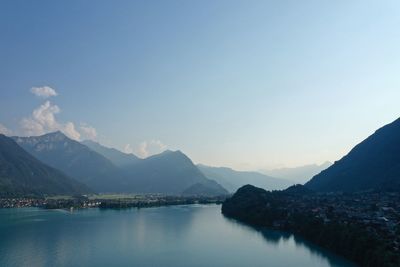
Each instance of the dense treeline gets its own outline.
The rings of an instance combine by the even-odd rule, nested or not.
[[[66,175],[58,170],[47,165],[37,159],[18,145],[13,139],[1,134],[0,135],[0,198],[29,197],[36,197],[46,195],[68,195],[92,193],[91,189]]]
[[[301,235],[311,241],[336,253],[354,261],[362,266],[369,266],[373,267],[386,266],[400,266],[400,262],[399,255],[393,253],[381,239],[373,235],[364,229],[356,226],[357,225],[345,225],[333,222],[325,223],[320,219],[315,218],[310,214],[304,214],[296,213],[291,216],[293,224],[289,225],[285,225],[284,229]]]
[[[299,210],[296,212],[284,208],[287,204],[285,200],[286,196],[284,192],[270,192],[251,186],[244,186],[231,198],[226,200],[222,207],[222,213],[227,216],[244,222],[259,226],[273,227],[298,234],[311,241],[317,244],[349,259],[363,266],[370,267],[400,266],[400,257],[399,253],[393,252],[385,241],[364,229],[352,224],[343,224],[333,221],[325,222],[307,210]]]
[[[150,201],[124,200],[101,200],[100,199],[101,203],[98,208],[109,209],[117,209],[138,208],[156,207],[165,206],[181,205],[202,204],[221,204],[223,200],[222,199],[208,198],[191,198],[179,197],[169,200],[161,199],[154,201],[148,202]]]

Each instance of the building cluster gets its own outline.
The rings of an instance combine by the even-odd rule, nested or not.
[[[306,212],[320,219],[325,223],[329,223],[333,222],[347,225],[350,224],[359,226],[376,236],[378,236],[391,244],[394,250],[400,251],[400,193],[396,192],[365,192],[363,193],[348,194],[342,193],[316,194],[297,196],[294,195],[286,197],[287,204],[285,208],[290,212]]]
[[[40,198],[0,198],[0,208],[20,208],[29,207],[52,208],[88,208],[97,207],[102,203],[96,200],[80,199],[69,198],[63,199],[62,198],[58,199],[54,199],[48,198],[50,199]]]
[[[95,208],[99,207],[102,208],[121,208],[144,207],[149,207],[173,205],[196,204],[223,203],[224,197],[190,196],[170,196],[158,194],[144,194],[142,195],[136,195],[122,196],[124,195],[104,196],[100,195],[94,198],[83,197],[49,198],[0,198],[0,208],[12,208],[33,207],[37,207],[49,209],[72,209]]]
[[[85,198],[72,198],[68,199],[46,199],[41,207],[48,209],[75,209],[94,208],[98,207],[101,205],[101,201],[96,200],[92,200]]]
[[[43,206],[44,200],[45,199],[29,198],[0,198],[0,208],[14,208],[33,207],[39,207]]]

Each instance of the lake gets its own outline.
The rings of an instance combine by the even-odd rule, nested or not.
[[[88,209],[71,212],[60,210],[46,210],[34,208],[8,209],[0,209],[0,266],[9,267],[21,266],[34,267],[52,267],[56,266],[75,267],[81,266],[90,267],[108,266],[113,267],[125,266],[154,267],[241,266],[280,266],[284,267],[297,266],[355,266],[345,260],[290,234],[269,230],[258,230],[226,218],[221,214],[219,205],[188,205],[141,209],[113,210]]]

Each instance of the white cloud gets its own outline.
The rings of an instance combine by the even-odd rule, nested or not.
[[[60,131],[72,139],[80,141],[81,137],[94,140],[97,136],[97,132],[95,128],[85,123],[81,123],[78,128],[77,128],[73,122],[61,122],[57,121],[56,115],[61,112],[61,109],[56,105],[47,100],[32,112],[31,116],[22,119],[20,122],[21,129],[23,134],[31,136],[42,135],[49,132]],[[30,91],[37,96],[44,98],[47,98],[53,96],[57,96],[57,92],[52,88],[48,86],[44,86],[42,87],[33,87]]]
[[[133,153],[133,149],[131,145],[130,144],[126,144],[124,147],[123,151],[128,154],[129,154]]]
[[[81,123],[80,127],[80,131],[84,139],[95,140],[97,137],[97,132],[95,128],[85,123]]]
[[[139,144],[139,146],[136,152],[139,156],[143,158],[156,154],[163,152],[168,147],[159,140],[152,140],[150,141],[145,141]]]
[[[56,105],[52,105],[49,100],[45,102],[45,103],[41,105],[33,111],[31,117],[27,118],[23,118],[21,122],[21,126],[25,134],[30,135],[40,135],[45,133],[51,131],[59,130],[58,123],[56,122],[55,115],[60,112],[60,108]]]
[[[33,111],[31,116],[27,118],[23,118],[20,123],[22,129],[25,135],[41,135],[46,133],[55,131],[59,130],[63,132],[69,137],[76,140],[80,140],[80,133],[76,129],[74,123],[70,122],[65,123],[61,123],[57,121],[55,115],[61,111],[59,107],[50,103],[50,101],[46,101],[45,103],[41,105]]]
[[[75,129],[75,127],[74,123],[70,122],[68,122],[64,124],[60,124],[59,129],[60,130],[65,134],[72,139],[80,141],[80,136],[81,136],[79,132]]]
[[[143,158],[147,157],[149,153],[148,154],[147,147],[147,143],[146,141],[139,144],[138,150],[137,148],[136,154]]]
[[[42,87],[33,87],[30,89],[31,93],[32,93],[39,97],[46,98],[53,96],[57,96],[58,95],[56,91],[52,88],[48,86],[44,86]]]
[[[12,135],[12,131],[6,127],[2,124],[0,122],[0,134],[8,135]]]

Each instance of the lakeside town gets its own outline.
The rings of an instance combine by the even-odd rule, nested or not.
[[[20,208],[35,207],[47,209],[66,209],[71,210],[75,209],[98,208],[110,208],[114,209],[131,208],[138,208],[153,207],[175,205],[204,204],[221,204],[226,198],[222,196],[218,197],[198,196],[172,196],[157,194],[146,194],[144,195],[107,195],[85,196],[66,197],[66,196],[43,198],[28,197],[26,198],[0,198],[0,208]]]
[[[367,230],[371,234],[385,240],[394,251],[400,252],[400,192],[370,192],[356,193],[349,194],[343,193],[309,194],[300,196],[294,195],[287,196],[287,205],[283,207],[289,213],[301,212],[311,214],[316,218],[320,219],[325,225],[333,222],[346,225],[356,225],[363,229]],[[281,220],[274,221],[274,227],[280,228],[285,223]]]
[[[317,193],[299,185],[294,186],[282,191],[268,191],[248,185],[238,190],[233,196],[225,201],[222,206],[222,213],[226,216],[259,227],[265,227],[297,234],[321,246],[347,258],[363,266],[399,266],[400,262],[400,193],[374,190],[355,193],[345,193],[341,192],[329,193]]]

